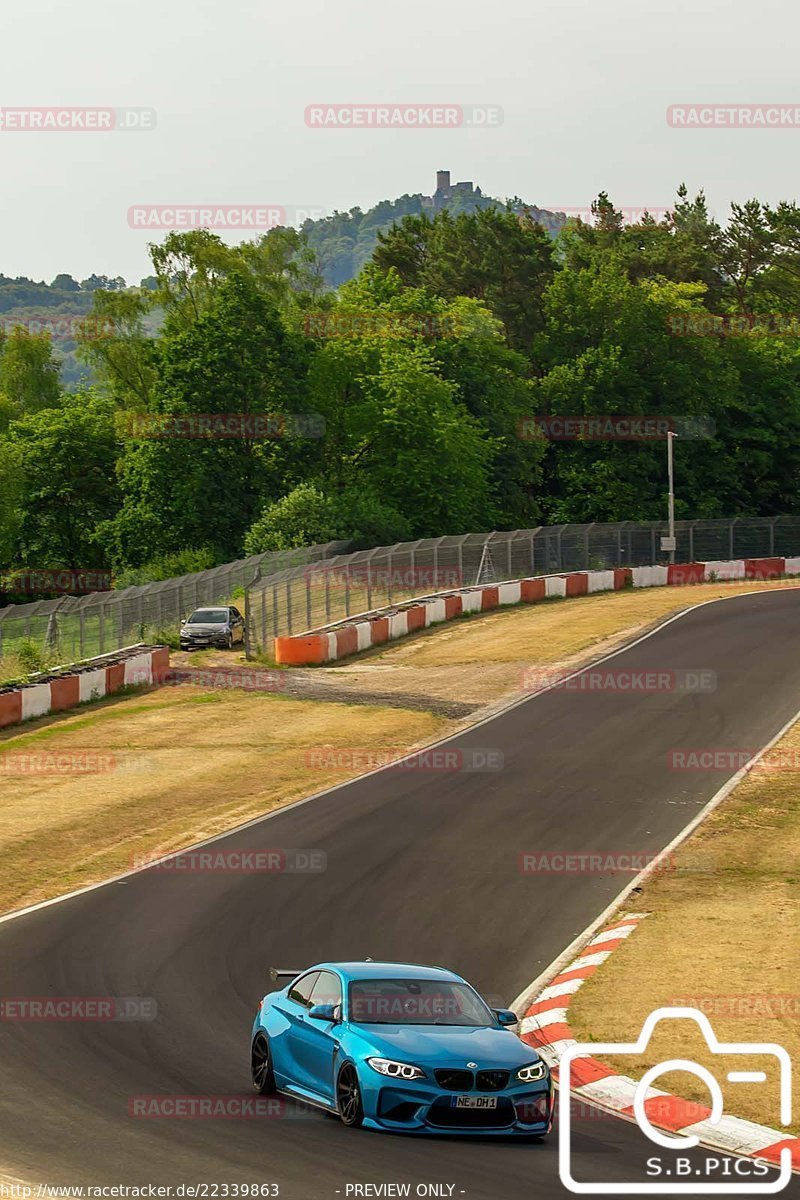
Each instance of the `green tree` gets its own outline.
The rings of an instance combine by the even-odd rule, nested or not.
[[[481,300],[504,325],[510,346],[529,352],[535,333],[543,328],[543,295],[554,273],[553,248],[549,234],[529,215],[488,208],[454,217],[444,210],[431,221],[425,216],[409,216],[387,233],[381,233],[372,259],[383,272],[394,268],[406,287],[425,288],[436,295],[451,300],[461,296]]]
[[[18,561],[42,567],[60,566],[90,568],[107,566],[96,536],[99,524],[112,516],[119,501],[114,467],[118,448],[112,403],[92,393],[66,395],[58,407],[27,414],[12,423],[2,445],[11,457],[21,485],[18,501]]]
[[[292,484],[311,450],[301,439],[264,437],[245,422],[258,415],[275,418],[302,408],[305,342],[298,336],[286,332],[277,311],[246,274],[232,273],[216,285],[198,317],[188,323],[182,306],[168,314],[160,344],[150,414],[167,420],[165,437],[134,436],[127,439],[118,470],[124,505],[104,534],[110,538],[116,562],[135,567],[157,556],[210,545],[221,562],[237,556],[243,536],[267,499],[276,499]],[[231,416],[240,432],[227,436],[187,436],[169,417]],[[277,423],[269,428],[280,434]]]
[[[16,327],[0,343],[0,390],[22,413],[32,413],[57,406],[60,399],[59,367],[53,355],[52,344],[49,334],[31,334],[22,327]]]

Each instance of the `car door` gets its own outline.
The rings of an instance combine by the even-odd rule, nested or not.
[[[231,607],[233,641],[241,643],[244,643],[244,620],[238,609]]]
[[[292,1042],[292,1056],[299,1069],[299,1083],[328,1101],[333,1102],[335,1089],[334,1076],[334,1059],[339,1046],[338,1036],[342,1030],[339,1022],[325,1021],[309,1017],[306,1010],[305,1017],[294,1025],[289,1035]],[[310,994],[310,1007],[319,1004],[329,1004],[338,1005],[341,1011],[342,997],[342,985],[339,976],[332,972],[323,970],[319,974]]]
[[[273,1053],[275,1068],[281,1083],[306,1085],[301,1078],[303,1072],[296,1058],[297,1043],[295,1035],[297,1027],[303,1024],[309,1008],[311,992],[319,974],[319,971],[311,971],[300,977],[294,982],[286,997],[279,1000],[276,1006],[284,1016],[286,1023],[284,1028],[277,1036],[273,1035]]]

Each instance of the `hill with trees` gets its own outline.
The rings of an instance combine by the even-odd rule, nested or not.
[[[344,537],[365,545],[410,538],[552,523],[654,519],[665,513],[666,474],[663,438],[599,438],[583,433],[555,440],[541,432],[555,418],[661,417],[701,432],[681,439],[676,454],[676,514],[680,519],[796,512],[800,455],[800,327],[800,208],[792,204],[735,203],[724,228],[710,218],[702,193],[691,199],[681,187],[673,213],[627,226],[605,193],[597,197],[593,222],[571,221],[555,236],[529,213],[485,204],[467,212],[412,212],[377,233],[375,247],[356,277],[331,291],[322,279],[318,257],[303,231],[279,229],[232,247],[205,230],[169,234],[151,250],[153,274],[148,286],[53,290],[92,299],[85,326],[76,330],[78,357],[95,382],[69,391],[62,383],[51,337],[22,330],[0,333],[0,573],[29,568],[112,568],[141,577],[234,559],[246,553]]]

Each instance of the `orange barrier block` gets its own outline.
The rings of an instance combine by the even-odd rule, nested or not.
[[[588,591],[588,577],[586,573],[576,573],[562,576],[566,582],[566,596],[570,597],[586,595]]]
[[[614,568],[614,590],[621,590],[632,583],[632,572],[631,568]]]
[[[79,704],[80,692],[79,678],[76,674],[51,680],[50,684],[51,700],[51,713],[75,707]]]
[[[406,609],[408,633],[425,628],[426,608],[422,605],[418,605]]]
[[[523,579],[521,582],[521,602],[531,603],[545,598],[546,594],[546,585],[544,579]]]
[[[168,647],[160,647],[153,651],[151,655],[152,661],[153,679],[156,680],[157,675],[160,677],[169,670],[170,662],[170,652]]]
[[[498,607],[499,601],[498,587],[485,587],[482,592],[481,599],[481,612]]]
[[[355,653],[358,651],[358,635],[355,626],[346,626],[336,631],[337,658],[342,658]]]
[[[22,721],[22,702],[21,691],[0,692],[0,727],[16,724]]]
[[[312,634],[289,637],[285,636],[275,638],[275,658],[277,663],[287,665],[314,665],[326,661],[328,652],[328,641],[326,635]]]
[[[780,577],[785,571],[785,558],[767,558],[745,559],[745,578],[759,580],[774,579]]]
[[[460,595],[445,596],[445,609],[446,619],[449,620],[461,615],[463,610],[462,599]]]
[[[371,637],[372,645],[379,645],[387,642],[389,635],[389,621],[387,617],[379,617],[370,621],[372,633]]]
[[[686,585],[703,583],[705,576],[705,563],[688,563],[686,564],[670,564],[667,569],[667,579],[668,585]]]
[[[124,684],[125,669],[124,662],[112,664],[106,667],[106,694],[110,694],[119,690]]]

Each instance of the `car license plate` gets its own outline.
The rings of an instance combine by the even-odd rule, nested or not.
[[[452,1098],[452,1106],[459,1109],[495,1109],[497,1106],[497,1097],[493,1096],[477,1096],[461,1095]]]

